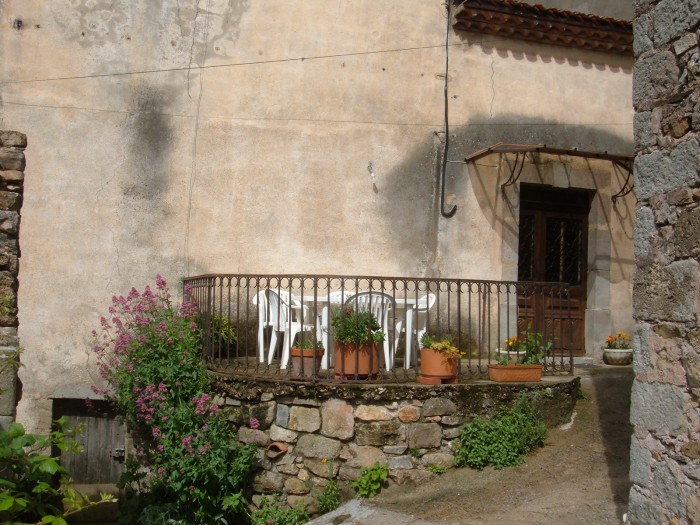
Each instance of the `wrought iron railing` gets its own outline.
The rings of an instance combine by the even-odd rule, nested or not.
[[[541,334],[542,340],[551,343],[542,363],[544,374],[573,374],[573,329],[568,285],[555,283],[355,276],[299,275],[243,275],[225,274],[183,278],[184,294],[198,303],[203,333],[203,352],[206,363],[213,370],[284,379],[414,381],[420,374],[419,338],[426,333],[441,337],[449,334],[462,353],[458,369],[458,380],[485,378],[488,367],[509,349],[505,341],[529,332]],[[385,335],[384,342],[377,344],[376,352],[369,352],[369,370],[355,369],[360,357],[345,358],[335,347],[333,321],[338,312],[348,308],[352,311],[370,309]]]

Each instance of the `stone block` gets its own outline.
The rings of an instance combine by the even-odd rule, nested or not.
[[[408,448],[407,444],[402,444],[398,445],[392,445],[383,447],[383,452],[387,454],[394,455],[401,455],[405,453]]]
[[[634,36],[633,45],[633,51],[635,56],[638,56],[651,49],[653,45],[650,34],[650,17],[648,14],[644,14],[634,19],[633,32]]]
[[[321,407],[321,434],[330,437],[341,439],[349,439],[353,437],[354,433],[354,428],[353,407],[347,402],[340,400],[330,400],[323,403]]]
[[[442,397],[438,397],[434,398],[430,398],[424,403],[422,415],[425,417],[449,415],[453,414],[457,411],[457,407],[455,403],[449,399]]]
[[[379,421],[364,423],[358,423],[355,428],[356,439],[355,440],[357,445],[383,446],[388,445],[395,445],[399,443],[401,435],[401,424],[395,420],[390,421]]]
[[[667,433],[671,436],[677,436],[687,431],[688,423],[684,412],[687,400],[682,389],[672,385],[657,383],[646,383],[635,380],[632,386],[630,420],[633,425],[661,434]]]
[[[662,507],[656,502],[641,492],[634,485],[630,491],[628,507],[628,524],[633,525],[666,524],[670,522],[667,520]]]
[[[16,237],[18,234],[19,223],[20,217],[18,213],[14,211],[10,211],[0,210],[0,233],[5,234]]]
[[[25,134],[19,132],[13,131],[2,131],[0,134],[0,146],[26,148],[27,144],[27,138]]]
[[[635,278],[635,284],[633,294],[633,302],[636,313],[638,319],[649,320],[658,320],[676,322],[691,322],[695,319],[696,311],[696,298],[700,292],[700,265],[697,261],[689,259],[674,262],[666,266],[654,265],[638,269]]]
[[[295,477],[286,479],[284,483],[284,488],[288,494],[301,495],[308,494],[310,491],[310,487],[307,486],[305,482]]]
[[[281,474],[269,471],[262,471],[255,476],[253,480],[253,490],[258,493],[268,494],[281,492],[284,486],[285,479]]]
[[[464,422],[464,418],[460,416],[454,416],[450,415],[452,416],[446,416],[442,417],[441,422],[443,425],[448,426],[456,426],[460,425]]]
[[[318,408],[298,406],[292,406],[290,409],[288,428],[292,430],[304,432],[314,432],[320,429],[321,425],[321,416]]]
[[[680,144],[670,152],[655,151],[648,154],[638,155],[635,161],[635,194],[639,200],[647,199],[659,193],[667,192],[685,186],[693,186],[697,181],[700,150],[697,140],[692,139]]]
[[[650,112],[636,113],[634,119],[634,136],[635,144],[638,149],[650,148],[656,144],[656,135],[652,132],[650,124]]]
[[[653,39],[656,47],[661,46],[679,37],[695,26],[700,22],[700,0],[662,0],[658,4],[654,12],[654,28]]]
[[[405,456],[392,456],[388,458],[388,465],[390,470],[413,469],[415,465],[411,456],[403,455]]]
[[[700,524],[700,489],[695,489],[695,491],[688,499],[686,512],[687,512],[688,523],[691,525],[696,525]]]
[[[696,207],[692,209],[684,210],[679,216],[674,229],[674,241],[676,249],[676,257],[698,257],[700,254],[700,207]]]
[[[634,66],[633,81],[633,103],[635,107],[641,110],[649,109],[650,105],[656,100],[667,97],[673,93],[678,83],[679,71],[674,53],[668,51],[660,51],[646,57],[640,58]]]
[[[361,476],[361,472],[359,468],[353,468],[345,466],[341,466],[339,470],[338,479],[345,481],[355,481]]]
[[[18,193],[6,191],[0,191],[0,210],[18,211],[21,206],[21,197]]]
[[[324,478],[335,478],[337,475],[340,467],[339,462],[326,460],[317,458],[306,458],[304,462],[305,467],[316,476]]]
[[[683,483],[677,478],[667,462],[656,463],[652,468],[653,483],[651,489],[664,504],[674,515],[679,516],[683,514],[684,510],[684,503],[689,495],[688,486]]]
[[[398,417],[401,422],[406,423],[416,422],[420,419],[421,411],[420,407],[418,407],[411,405],[407,405],[400,408],[398,412]]]
[[[0,170],[24,171],[26,165],[24,153],[17,149],[6,147],[0,147]]]
[[[24,174],[22,171],[14,170],[4,170],[0,172],[0,180],[5,182],[16,183],[20,183],[24,181]]]
[[[292,463],[288,464],[278,464],[276,467],[277,472],[283,474],[292,476],[296,476],[300,470],[299,467]]]
[[[392,413],[384,406],[372,405],[360,405],[355,410],[355,417],[363,421],[385,421],[392,420],[394,417]]]
[[[304,434],[299,437],[295,450],[296,454],[309,458],[324,458],[329,459],[338,457],[341,449],[341,442],[327,437],[313,434]]]
[[[650,451],[638,437],[633,434],[631,438],[630,457],[630,480],[632,483],[642,487],[648,487],[651,482],[651,471],[652,455]]]
[[[313,496],[305,495],[289,495],[287,498],[287,504],[291,507],[295,508],[301,506],[299,505],[304,505],[304,507],[310,514],[314,514],[319,512],[318,504],[317,500]]]
[[[271,441],[280,441],[290,443],[296,442],[298,436],[298,432],[293,431],[274,424],[270,427],[269,433]]]
[[[274,396],[272,393],[266,392],[261,395],[260,400],[262,402],[266,402],[274,400]]]
[[[226,407],[222,410],[225,414],[228,421],[240,426],[248,422],[245,420],[247,419],[243,408],[239,406],[232,406],[230,407]]]
[[[268,435],[264,432],[260,430],[255,429],[251,429],[247,427],[241,427],[238,432],[239,438],[241,442],[248,443],[253,443],[260,447],[266,447],[270,444],[270,439]]]
[[[443,439],[454,439],[458,437],[461,429],[458,427],[454,427],[452,428],[447,428],[443,429],[442,434]]]
[[[315,407],[320,407],[321,403],[321,402],[315,399],[309,398],[294,398],[291,404],[293,405],[297,405]]]
[[[413,469],[409,470],[403,469],[399,469],[395,470],[390,470],[389,475],[392,480],[398,485],[419,485],[434,478],[435,474],[425,470]]]
[[[453,467],[454,455],[442,452],[437,452],[435,453],[428,453],[421,457],[421,463],[424,465],[437,465],[441,467],[448,468]]]
[[[436,448],[440,447],[442,439],[442,430],[439,424],[435,423],[415,423],[408,426],[408,444],[409,448]]]
[[[289,406],[282,404],[278,404],[277,408],[277,412],[275,422],[276,425],[286,428],[288,426],[289,418]]]
[[[362,467],[370,467],[377,462],[383,464],[387,462],[387,455],[380,449],[375,447],[358,445],[350,443],[345,451],[346,458],[346,466],[357,468]]]

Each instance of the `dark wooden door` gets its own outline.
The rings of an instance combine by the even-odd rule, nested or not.
[[[521,189],[521,207],[520,211],[518,281],[530,282],[566,283],[570,285],[569,297],[562,297],[553,289],[541,294],[528,292],[527,287],[523,287],[523,292],[519,298],[519,331],[523,333],[529,326],[534,331],[542,332],[549,338],[553,338],[556,353],[567,348],[571,344],[575,355],[585,354],[585,322],[587,271],[588,214],[590,210],[590,193],[585,191],[555,189],[550,187],[522,184]],[[571,336],[567,329],[569,317],[571,321]]]

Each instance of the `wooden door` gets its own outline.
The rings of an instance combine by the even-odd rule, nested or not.
[[[521,333],[529,327],[534,331],[542,332],[549,338],[553,338],[555,352],[565,351],[571,343],[575,355],[585,354],[585,311],[586,307],[588,215],[590,208],[591,192],[522,184],[519,232],[519,247],[518,280],[524,282],[569,283],[569,297],[561,297],[554,289],[535,294],[524,285],[519,298],[518,328]],[[569,317],[572,322],[570,335],[567,329]]]
[[[64,453],[61,458],[61,463],[68,471],[74,482],[74,488],[81,493],[89,496],[93,499],[99,499],[99,493],[111,493],[119,498],[118,482],[124,470],[125,450],[125,432],[124,425],[114,417],[108,405],[101,401],[91,401],[92,408],[88,409],[84,400],[62,399],[54,401],[54,418],[64,417],[69,427],[74,429],[80,426],[84,427],[82,434],[76,437],[76,441],[81,444],[83,451],[76,454]],[[72,518],[71,522],[110,522],[115,519],[118,505],[106,504],[89,509]]]

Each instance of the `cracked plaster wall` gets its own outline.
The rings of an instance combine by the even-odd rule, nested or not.
[[[50,417],[49,395],[72,396],[97,379],[89,353],[91,331],[112,295],[145,286],[160,272],[176,289],[179,277],[210,272],[273,273],[339,273],[500,279],[512,276],[513,254],[504,248],[502,223],[492,220],[471,188],[474,183],[462,164],[448,165],[447,207],[457,204],[458,214],[448,221],[439,216],[439,162],[442,148],[445,20],[443,3],[411,0],[400,5],[390,0],[337,1],[296,0],[283,7],[270,1],[198,0],[123,1],[81,0],[0,2],[0,45],[3,49],[0,126],[24,131],[30,137],[28,179],[25,195],[20,337],[25,350],[25,392],[18,411],[30,430],[45,428]],[[631,60],[579,50],[452,33],[449,71],[451,143],[449,159],[457,162],[473,151],[502,140],[625,152],[631,150]],[[489,180],[494,207],[502,208],[496,180]],[[371,185],[366,165],[372,160],[379,180]]]

